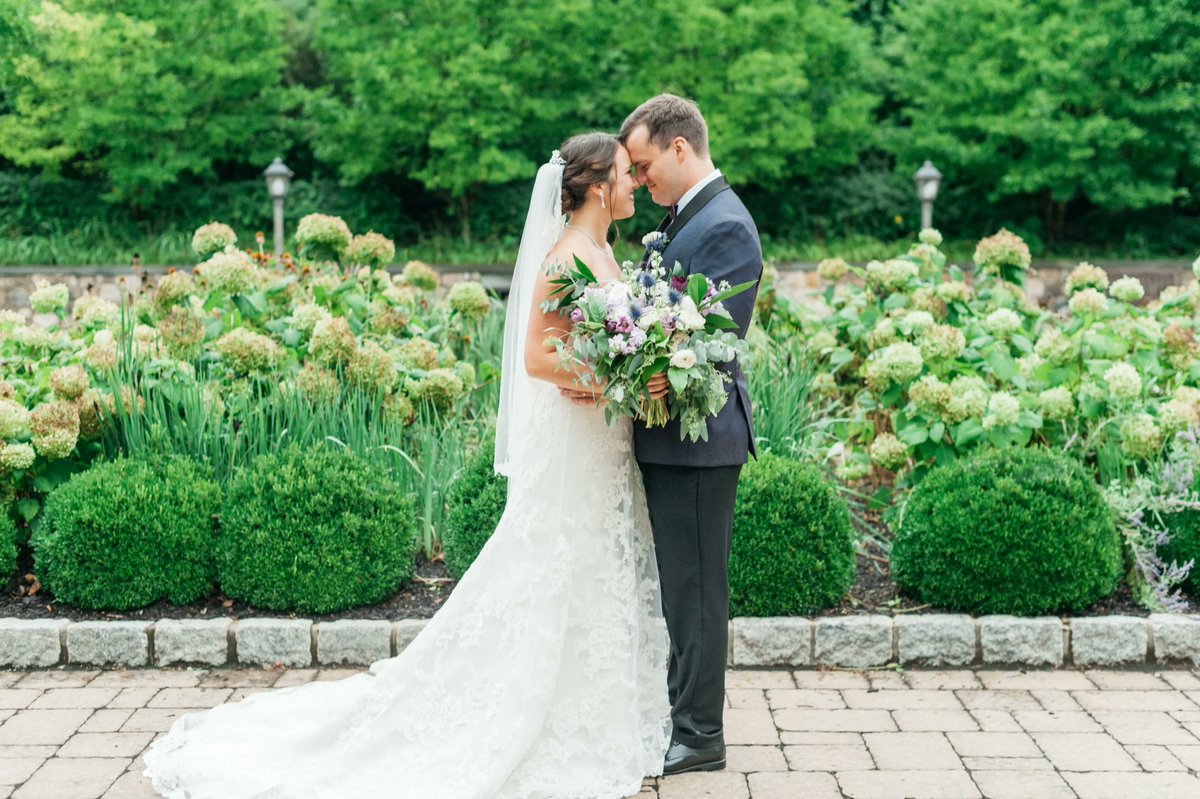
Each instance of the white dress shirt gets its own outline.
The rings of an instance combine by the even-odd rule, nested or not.
[[[676,214],[680,213],[683,209],[703,188],[714,180],[721,176],[722,172],[718,169],[714,169],[711,173],[699,181],[686,192],[680,199],[676,205]]]

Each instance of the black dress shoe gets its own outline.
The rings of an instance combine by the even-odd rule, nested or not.
[[[665,757],[663,776],[668,776],[690,772],[705,771],[715,771],[724,769],[726,765],[726,749],[724,743],[704,748],[693,748],[672,739]]]

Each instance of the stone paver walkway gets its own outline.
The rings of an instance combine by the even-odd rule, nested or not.
[[[1200,789],[1200,671],[845,671],[779,671],[729,671],[725,728],[730,760],[726,771],[647,780],[639,799],[1059,799],[1198,799]],[[0,799],[149,799],[155,795],[142,775],[142,751],[181,714],[235,700],[253,692],[318,680],[343,678],[362,669],[282,670],[207,669],[0,671]]]

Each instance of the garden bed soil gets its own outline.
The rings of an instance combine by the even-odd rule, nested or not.
[[[216,590],[207,598],[184,605],[173,605],[164,601],[126,612],[92,611],[57,603],[49,592],[40,589],[32,596],[23,595],[19,588],[30,585],[24,577],[33,569],[31,559],[26,551],[19,560],[17,572],[9,579],[0,598],[0,618],[36,619],[61,618],[73,621],[96,620],[135,620],[274,617],[310,618],[316,621],[330,621],[340,619],[426,619],[432,616],[452,592],[454,584],[441,560],[430,561],[419,555],[415,576],[408,585],[380,603],[328,614],[284,613],[262,609],[225,597]],[[885,556],[869,545],[857,555],[856,581],[838,605],[807,615],[817,617],[875,614],[892,615],[950,613],[955,611],[923,604],[901,594],[892,582]],[[1134,602],[1123,580],[1115,593],[1072,616],[1123,615],[1145,617],[1149,613]]]

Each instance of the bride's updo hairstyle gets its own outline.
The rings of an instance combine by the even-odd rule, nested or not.
[[[570,137],[559,147],[559,153],[565,162],[562,183],[562,210],[565,214],[578,210],[585,203],[588,190],[596,184],[601,183],[611,187],[613,180],[612,170],[619,142],[615,136],[601,132],[591,132]]]

